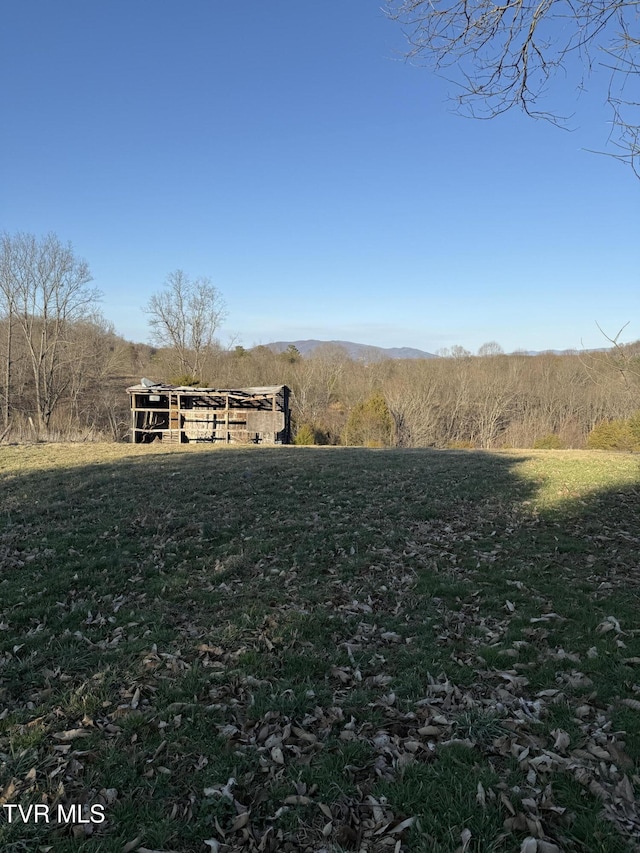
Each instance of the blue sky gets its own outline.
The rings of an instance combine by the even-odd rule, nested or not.
[[[506,350],[603,346],[596,322],[612,335],[628,320],[627,341],[640,338],[637,237],[640,184],[627,167],[584,149],[604,149],[608,130],[603,81],[596,78],[577,102],[572,88],[554,94],[560,107],[575,113],[569,133],[513,112],[491,122],[458,117],[446,97],[450,86],[427,71],[402,62],[403,34],[371,0],[250,0],[238,4],[213,0],[5,0],[0,38],[3,132],[0,138],[0,231],[56,234],[88,262],[103,299],[102,312],[129,340],[149,340],[143,307],[173,269],[210,278],[223,295],[229,310],[221,341],[248,345],[301,338],[342,339],[382,346],[411,346],[432,351],[458,343],[474,351],[485,341],[497,340]]]

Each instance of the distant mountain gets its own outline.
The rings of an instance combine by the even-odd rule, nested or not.
[[[273,342],[265,345],[269,348],[278,353],[284,352],[291,345],[295,346],[303,356],[308,355],[320,346],[329,345],[342,347],[349,355],[354,360],[374,361],[384,359],[426,359],[435,358],[435,354],[409,347],[399,347],[385,348],[341,340],[325,341],[312,339],[310,340],[284,341]]]
[[[569,349],[559,350],[555,349],[551,350],[535,351],[516,351],[510,354],[517,355],[537,356],[544,355],[556,355],[560,356],[567,355],[576,355],[582,352],[590,353],[599,352],[607,352],[608,348],[594,348],[579,350],[575,349]]]

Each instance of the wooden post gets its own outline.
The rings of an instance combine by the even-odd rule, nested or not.
[[[174,438],[174,430],[178,429],[178,442],[180,437],[179,426],[179,395],[175,393],[169,393],[169,443],[173,442]]]

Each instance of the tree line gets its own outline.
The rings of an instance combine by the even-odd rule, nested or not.
[[[264,346],[223,348],[215,338],[226,312],[221,294],[206,277],[193,279],[180,270],[172,273],[146,306],[154,346],[122,339],[99,313],[99,292],[92,288],[89,267],[53,234],[41,239],[26,234],[3,235],[0,245],[0,365],[1,439],[127,439],[129,422],[127,386],[139,382],[142,375],[177,384],[227,388],[286,383],[292,390],[296,443],[415,447],[460,448],[622,446],[631,449],[640,444],[638,378],[640,374],[640,344],[623,346],[612,338],[612,349],[603,352],[506,356],[494,341],[483,345],[475,356],[458,345],[429,360],[352,359],[344,348],[327,343],[304,357],[293,347],[279,354]]]
[[[284,382],[293,389],[297,442],[384,446],[454,448],[484,448],[617,446],[615,440],[598,446],[589,441],[595,427],[630,420],[640,407],[633,374],[640,364],[640,345],[623,348],[624,370],[613,362],[610,352],[529,355],[521,354],[472,355],[457,347],[457,354],[432,359],[355,361],[341,348],[327,343],[305,357],[291,351],[277,355],[266,348],[222,354],[213,372],[226,382],[244,385]]]

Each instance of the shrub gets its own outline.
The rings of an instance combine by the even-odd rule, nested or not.
[[[559,436],[553,433],[549,433],[536,439],[533,444],[533,449],[549,449],[553,450],[558,449],[564,449],[566,445]]]
[[[395,424],[384,397],[380,392],[376,392],[369,399],[358,404],[353,408],[347,420],[343,436],[345,444],[373,447],[388,447],[394,445]]]
[[[628,422],[633,441],[636,449],[640,448],[640,410],[632,415]]]
[[[634,437],[634,430],[629,420],[618,419],[603,421],[597,424],[590,432],[587,439],[587,446],[592,449],[615,450],[635,450],[640,449],[640,441]]]
[[[467,450],[476,449],[476,445],[472,442],[467,440],[452,440],[447,442],[446,449],[457,450]]]
[[[308,423],[303,423],[297,430],[294,439],[294,444],[303,446],[314,445],[316,442],[316,436],[314,427]]]

